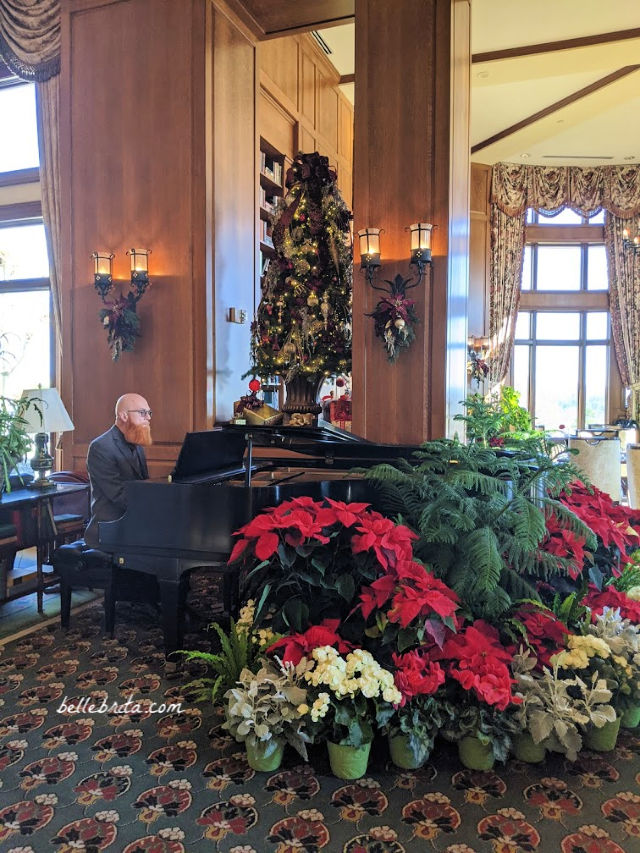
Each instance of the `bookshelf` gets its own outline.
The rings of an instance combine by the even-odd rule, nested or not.
[[[270,261],[275,255],[272,237],[272,224],[278,199],[284,195],[285,155],[260,136],[260,158],[258,195],[259,205],[259,279],[260,287],[257,294],[257,301],[261,299],[263,279]],[[265,402],[277,408],[283,404],[283,387],[279,376],[264,377],[262,388]]]

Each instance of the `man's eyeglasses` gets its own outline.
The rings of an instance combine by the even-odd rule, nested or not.
[[[142,417],[146,417],[151,418],[152,416],[152,410],[148,409],[138,409],[134,410],[127,410],[127,412],[132,413],[137,413],[141,415]]]

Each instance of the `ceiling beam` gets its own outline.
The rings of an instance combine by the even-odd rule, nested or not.
[[[595,92],[640,69],[639,64],[624,67],[577,91],[508,127],[471,147],[471,153],[473,154],[495,143],[565,107]]]
[[[557,41],[489,51],[472,55],[472,63],[497,61],[505,59],[578,48],[632,39],[640,37],[640,28],[630,29],[568,39]]]
[[[354,20],[355,8],[355,0],[234,0],[259,25],[263,38],[267,39],[350,23]]]

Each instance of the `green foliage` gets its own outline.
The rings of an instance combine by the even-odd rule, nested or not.
[[[456,591],[473,616],[495,621],[518,599],[539,599],[534,585],[537,580],[549,580],[555,573],[568,571],[570,560],[546,553],[541,548],[546,529],[545,519],[552,511],[571,531],[592,541],[593,533],[555,498],[576,475],[576,470],[569,462],[555,463],[545,454],[520,451],[500,452],[480,444],[464,445],[455,439],[427,442],[416,454],[417,465],[401,459],[395,466],[387,464],[374,467],[365,474],[376,486],[383,509],[390,516],[396,515],[420,535],[414,546],[415,555]]]
[[[404,736],[408,737],[408,745],[415,759],[421,761],[426,760],[432,751],[435,738],[441,730],[445,728],[456,715],[456,710],[453,704],[449,702],[441,695],[417,695],[403,706],[396,709],[388,724],[388,730],[390,737]]]
[[[4,489],[10,492],[10,484],[9,477],[16,464],[30,451],[31,441],[26,426],[25,414],[32,404],[39,413],[38,405],[33,401],[17,400],[6,397],[0,395],[0,493]]]
[[[588,585],[588,581],[584,578],[579,589],[564,597],[560,593],[556,593],[550,607],[555,616],[566,625],[568,629],[574,632],[582,630],[581,629],[588,620],[590,615],[590,610],[581,603],[587,591]]]
[[[606,584],[611,585],[621,592],[626,592],[635,587],[640,587],[640,549],[632,552],[628,558],[629,562],[623,568],[619,577],[612,577]]]
[[[504,762],[508,757],[511,745],[511,736],[518,730],[511,716],[492,707],[476,705],[467,705],[460,708],[455,708],[455,712],[443,728],[442,732],[447,739],[457,741],[466,736],[477,737],[481,743],[491,745],[495,759]]]
[[[234,686],[243,670],[257,671],[259,665],[260,645],[254,641],[254,636],[247,626],[240,623],[236,624],[231,618],[229,631],[225,632],[217,622],[210,626],[215,632],[220,645],[220,651],[216,653],[197,651],[181,651],[188,662],[199,661],[205,664],[213,673],[212,677],[200,678],[188,683],[185,687],[194,690],[194,701],[216,703],[225,692]]]
[[[511,387],[503,386],[500,391],[486,397],[477,393],[468,396],[462,403],[465,408],[465,415],[456,415],[454,419],[466,423],[467,441],[481,444],[486,447],[492,444],[505,447],[520,446],[524,443],[528,449],[535,450],[545,449],[544,445],[545,439],[543,433],[534,430],[529,413],[519,403],[520,394]]]

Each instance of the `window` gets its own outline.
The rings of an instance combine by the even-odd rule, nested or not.
[[[0,114],[3,118],[0,140],[0,173],[15,171],[39,166],[35,95],[35,85],[16,81],[14,77],[7,81],[0,81]]]
[[[53,364],[52,352],[53,338],[51,331],[51,306],[48,255],[40,205],[37,201],[23,202],[25,185],[38,179],[37,169],[39,165],[35,105],[35,86],[12,78],[0,79],[0,113],[3,117],[3,129],[0,135],[0,286],[0,394],[17,398],[25,388],[51,385]],[[37,197],[37,192],[30,192],[31,198]]]
[[[520,400],[538,424],[550,430],[561,428],[571,430],[607,422],[609,409],[610,333],[606,252],[603,241],[603,211],[588,219],[566,208],[554,218],[528,211],[520,309],[517,319],[511,371],[513,385],[521,394]]]

